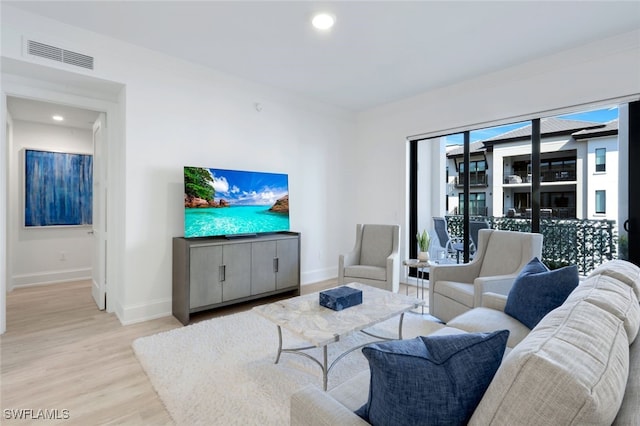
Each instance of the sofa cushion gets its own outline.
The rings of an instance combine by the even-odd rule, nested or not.
[[[521,271],[515,281],[509,293],[504,312],[517,319],[532,330],[545,315],[562,304],[579,283],[578,271],[576,265],[549,271],[546,266],[535,256]]]
[[[601,265],[591,272],[590,277],[601,274],[609,276],[618,280],[624,283],[632,288],[637,298],[640,300],[640,268],[634,264],[620,259],[607,262]]]
[[[345,382],[338,385],[326,392],[335,399],[353,412],[357,410],[367,402],[367,391],[370,381],[370,373],[368,370],[364,370],[359,373]]]
[[[640,338],[629,347],[629,376],[622,404],[617,414],[613,426],[619,426],[640,425],[640,347]]]
[[[315,385],[307,385],[293,394],[290,401],[289,420],[288,424],[292,426],[327,426],[331,425],[350,426],[366,426],[369,424],[356,415],[354,412]],[[213,424],[222,422],[209,419],[199,423]],[[253,423],[260,424],[260,419],[255,419]],[[366,395],[366,390],[367,382],[362,392]],[[250,390],[247,394],[248,401],[251,397]],[[279,423],[282,424],[287,424],[283,418]],[[230,424],[233,422],[226,422]]]
[[[498,424],[503,425],[523,424],[523,419],[527,420],[526,424],[533,424],[543,419],[546,425],[598,425],[611,424],[622,402],[629,371],[629,348],[627,336],[622,322],[614,315],[588,302],[579,301],[573,304],[566,303],[546,316],[530,334],[507,355],[471,419],[470,425]]]
[[[530,329],[516,319],[500,311],[483,307],[479,307],[470,310],[454,318],[447,323],[447,327],[452,327],[469,332],[489,332],[497,330],[506,329],[510,330],[507,346],[513,348],[529,334]]]
[[[369,362],[371,375],[368,402],[355,413],[374,425],[406,424],[462,424],[467,422],[492,379],[502,359],[509,331],[503,330],[492,333],[457,334],[441,336],[418,337],[414,339],[372,344],[362,349]]]
[[[570,294],[565,303],[572,303],[581,300],[583,300],[595,305],[613,314],[623,322],[630,344],[634,342],[640,328],[640,304],[632,288],[609,275],[601,274],[592,275],[579,284],[577,288]]]

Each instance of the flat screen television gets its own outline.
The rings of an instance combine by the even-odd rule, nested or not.
[[[250,171],[195,167],[184,167],[184,222],[185,238],[221,236],[226,237],[290,231],[289,216],[288,175],[284,174]]]

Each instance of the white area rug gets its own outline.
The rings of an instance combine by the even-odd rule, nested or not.
[[[322,373],[318,365],[299,355],[283,353],[278,364],[274,364],[277,348],[277,329],[275,325],[257,314],[249,311],[213,319],[151,336],[140,338],[133,342],[133,349],[161,399],[177,425],[283,425],[289,423],[289,399],[294,392],[309,384],[322,388]],[[329,390],[369,366],[360,350],[356,350],[338,362],[330,372],[328,384]],[[413,314],[406,314],[404,321],[404,337],[409,338],[434,332],[440,325]],[[360,332],[329,346],[329,362],[346,349],[371,339]],[[377,325],[375,329],[386,335],[397,335],[398,317]],[[305,344],[283,330],[284,348]],[[313,354],[320,359],[321,349],[314,349]]]

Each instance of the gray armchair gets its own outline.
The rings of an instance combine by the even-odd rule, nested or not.
[[[338,283],[342,284],[353,282],[358,282],[394,292],[399,292],[399,251],[400,229],[399,225],[357,224],[356,229],[356,241],[354,249],[350,252],[339,256]]]
[[[481,306],[483,293],[489,292],[508,295],[515,279],[522,268],[534,257],[541,258],[543,237],[541,234],[487,229],[480,229],[479,233],[477,250],[472,261],[466,264],[444,265],[434,265],[430,267],[429,288],[429,304],[430,314],[446,322],[459,315],[475,307]]]

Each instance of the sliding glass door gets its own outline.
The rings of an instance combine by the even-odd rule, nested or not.
[[[627,111],[628,145],[628,163],[626,184],[627,182],[628,203],[627,216],[622,218],[623,230],[620,237],[626,237],[627,252],[626,253],[627,259],[637,265],[640,265],[640,192],[637,185],[640,180],[640,144],[640,101],[629,103]]]
[[[543,259],[551,268],[576,263],[581,273],[585,275],[605,261],[617,258],[627,258],[639,264],[640,247],[632,243],[638,241],[640,200],[633,196],[633,182],[640,182],[640,168],[634,166],[640,159],[640,123],[638,101],[630,104],[549,117],[433,138],[411,141],[410,158],[410,235],[427,228],[435,235],[434,216],[446,219],[448,236],[460,242],[461,251],[455,253],[450,247],[431,250],[441,256],[444,248],[449,258],[456,254],[456,261],[469,261],[474,249],[469,229],[470,221],[486,221],[491,228],[521,231],[541,232],[545,237]],[[444,164],[439,174],[424,173],[434,167],[434,155],[440,155],[439,161]],[[411,243],[409,253],[413,258],[417,249]],[[440,202],[433,202],[434,196],[442,196]]]

